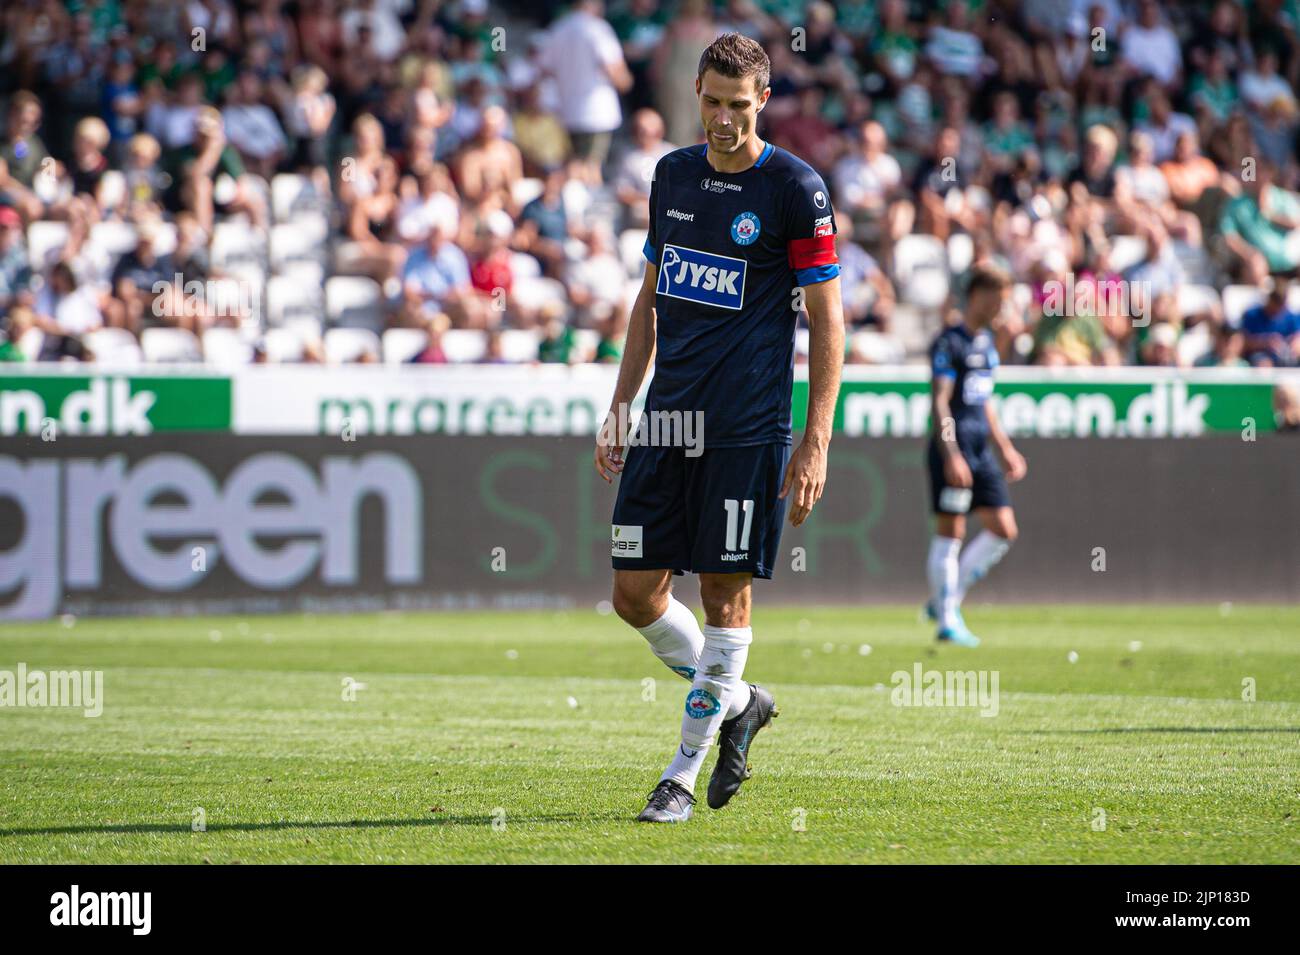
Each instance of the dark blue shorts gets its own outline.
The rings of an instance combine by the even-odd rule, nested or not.
[[[958,433],[958,446],[972,473],[973,482],[968,507],[961,507],[964,497],[958,488],[946,489],[942,455],[934,438],[929,441],[927,454],[930,483],[932,511],[936,513],[959,514],[982,507],[1010,507],[1011,503],[1003,471],[991,447],[983,437],[969,437]]]
[[[670,569],[678,573],[751,573],[755,578],[770,579],[777,560],[786,502],[778,497],[790,451],[788,444],[768,444],[748,447],[707,449],[695,457],[687,457],[684,448],[641,446],[628,448],[613,514],[611,537],[613,568],[620,570]]]

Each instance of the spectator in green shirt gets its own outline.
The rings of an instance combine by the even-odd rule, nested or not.
[[[1227,203],[1220,221],[1220,229],[1234,266],[1239,268],[1241,282],[1260,286],[1271,273],[1289,272],[1300,266],[1300,199],[1275,184],[1276,170],[1270,162],[1260,161],[1257,166],[1255,179],[1243,182],[1243,193]]]
[[[167,207],[174,212],[184,209],[193,212],[203,229],[211,235],[215,214],[219,210],[223,215],[244,212],[249,216],[254,226],[261,227],[266,224],[266,210],[259,195],[248,182],[244,165],[236,150],[227,143],[220,112],[212,107],[203,107],[195,120],[195,138],[193,143],[172,151],[166,160],[172,179],[172,185],[167,197]],[[234,191],[228,195],[219,195],[216,184],[222,173],[234,181]]]
[[[539,346],[538,361],[542,363],[570,364],[573,360],[576,343],[574,332],[562,319],[557,317],[549,320],[545,326],[544,336]]]

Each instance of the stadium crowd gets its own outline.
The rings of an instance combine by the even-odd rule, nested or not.
[[[772,59],[772,94],[758,132],[815,165],[833,194],[851,362],[919,360],[929,337],[961,307],[963,277],[975,263],[999,262],[1017,279],[1015,302],[995,328],[1004,362],[1056,365],[1295,366],[1300,358],[1300,285],[1287,285],[1300,263],[1300,176],[1295,147],[1300,115],[1300,1],[1186,2],[815,0],[586,0],[570,5],[452,0],[16,0],[5,5],[0,30],[0,360],[416,361],[615,361],[641,268],[651,174],[660,155],[701,139],[693,85],[699,53],[715,35],[734,30],[761,40]]]

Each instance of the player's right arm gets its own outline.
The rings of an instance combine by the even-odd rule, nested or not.
[[[931,426],[943,460],[945,483],[952,487],[970,487],[974,484],[971,471],[960,450],[957,440],[955,420],[950,409],[956,383],[956,375],[947,359],[941,342],[935,350],[932,384],[932,403]]]
[[[608,484],[623,468],[623,436],[618,434],[619,407],[629,407],[641,387],[655,352],[657,266],[648,260],[643,281],[632,307],[615,390],[610,409],[598,435],[594,455],[595,468]]]

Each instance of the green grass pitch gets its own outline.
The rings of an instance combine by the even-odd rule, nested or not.
[[[659,664],[633,630],[593,611],[97,620],[0,626],[0,668],[103,670],[105,711],[96,719],[68,709],[0,708],[0,862],[370,862],[1296,863],[1300,855],[1300,607],[975,607],[966,616],[986,644],[976,651],[934,646],[912,608],[759,608],[747,675],[772,687],[783,713],[753,746],[754,776],[729,807],[715,813],[702,804],[686,826],[645,826],[632,821],[675,745],[686,684]],[[996,717],[971,708],[893,706],[891,674],[920,662],[926,670],[997,670],[1001,697]],[[342,700],[344,677],[363,683],[353,703]],[[191,831],[200,807],[207,831]],[[1248,678],[1258,698],[1242,700]]]

